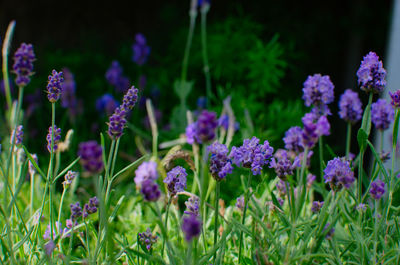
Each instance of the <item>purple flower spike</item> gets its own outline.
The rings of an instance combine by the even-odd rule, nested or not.
[[[400,90],[398,90],[393,93],[389,92],[389,94],[391,98],[391,105],[396,108],[399,108],[400,106]]]
[[[14,139],[15,146],[16,145],[20,145],[22,144],[24,132],[23,131],[23,127],[24,126],[20,125],[14,130],[13,131],[11,137],[10,141],[11,140]]]
[[[98,209],[99,202],[96,196],[94,197],[89,199],[89,202],[84,205],[83,216],[85,218],[89,217],[88,216],[88,215],[96,213]]]
[[[184,232],[186,241],[191,241],[194,237],[198,237],[200,235],[202,226],[202,222],[197,216],[193,215],[188,215],[184,216],[182,224],[182,231]]]
[[[82,209],[79,202],[74,203],[76,204],[70,204],[71,214],[71,220],[75,221],[80,217],[82,216]]]
[[[285,136],[283,139],[283,140],[285,144],[285,149],[299,153],[303,151],[304,149],[302,141],[302,130],[300,127],[296,126],[295,127],[291,127],[287,132],[286,130]]]
[[[143,196],[146,201],[157,201],[159,198],[161,194],[161,193],[157,184],[151,180],[147,179],[141,183],[141,192]]]
[[[287,152],[283,149],[280,153],[280,157],[276,159],[275,157],[271,159],[270,168],[274,168],[277,175],[281,180],[285,181],[287,180],[287,176],[289,176],[293,175],[293,171],[297,168],[301,166],[300,162],[299,157],[295,158],[293,163],[289,160],[287,156]]]
[[[361,63],[360,67],[357,72],[358,82],[361,87],[361,89],[367,92],[378,93],[382,92],[387,84],[385,79],[386,75],[386,71],[383,67],[382,61],[379,61],[379,58],[375,52],[369,52],[363,59]]]
[[[129,112],[131,110],[132,110],[136,103],[138,96],[138,89],[133,86],[126,92],[126,93],[124,96],[122,105],[122,109],[123,109],[127,112]]]
[[[86,171],[90,172],[92,174],[101,172],[103,169],[102,152],[102,148],[96,141],[92,140],[92,141],[83,142],[79,144],[79,147],[78,156],[80,156],[80,162]]]
[[[52,70],[52,75],[49,75],[48,80],[47,90],[47,94],[48,100],[52,103],[53,103],[57,102],[60,98],[62,90],[62,84],[64,80],[63,73],[64,72],[57,72],[56,70]]]
[[[378,130],[385,130],[389,128],[390,124],[394,119],[394,110],[392,106],[385,100],[383,99],[379,99],[379,100],[371,105],[371,120],[374,124]]]
[[[65,181],[63,182],[64,186],[68,186],[71,185],[73,180],[78,176],[78,172],[75,172],[70,170],[70,172],[69,170],[65,176]]]
[[[51,256],[51,255],[54,250],[56,246],[53,240],[48,241],[44,246],[44,249],[47,256]]]
[[[316,213],[320,211],[324,204],[324,201],[320,202],[321,201],[313,201],[312,205],[311,210],[313,213]]]
[[[149,162],[144,162],[139,166],[135,172],[135,176],[134,181],[137,187],[140,187],[143,181],[148,180],[155,181],[158,177],[157,167],[157,163],[153,161],[147,161]]]
[[[328,164],[324,170],[324,174],[325,183],[329,183],[333,190],[340,190],[342,187],[349,188],[354,181],[355,181],[354,174],[350,167],[350,162],[342,158],[337,157],[332,160],[328,161]]]
[[[229,156],[232,160],[238,167],[242,165],[243,167],[247,168],[251,168],[253,175],[257,175],[261,174],[262,167],[268,165],[274,149],[270,146],[268,141],[264,141],[263,145],[259,144],[259,139],[255,137],[250,138],[252,139],[245,139],[242,146],[238,147],[233,147],[231,152]]]
[[[341,96],[339,102],[339,110],[340,108],[339,114],[342,119],[346,121],[351,123],[355,123],[359,121],[361,119],[363,110],[362,109],[362,104],[358,96],[358,94],[350,89],[347,89]]]
[[[200,144],[209,142],[215,138],[215,131],[218,125],[217,117],[215,112],[210,112],[204,109],[200,114],[197,121],[191,124],[186,128],[186,132],[187,142],[190,144],[196,143]]]
[[[116,91],[119,92],[125,92],[127,88],[128,89],[130,81],[127,77],[123,76],[123,70],[121,66],[118,61],[113,61],[107,71],[105,75],[106,79],[109,83],[110,85],[114,86]]]
[[[101,114],[105,114],[108,116],[112,115],[115,109],[118,107],[119,103],[112,95],[107,93],[100,97],[96,100],[96,108]]]
[[[62,107],[72,109],[76,108],[78,103],[75,92],[76,92],[76,84],[74,78],[74,76],[71,71],[67,68],[63,68],[64,78],[64,82],[62,83],[61,104]]]
[[[61,129],[54,125],[54,136],[53,141],[54,139],[53,150],[54,152],[57,151],[58,147],[58,143],[60,142],[61,138]],[[51,144],[52,130],[53,132],[51,125],[48,130],[48,133],[46,138],[47,140],[47,148],[50,153],[51,151]]]
[[[380,180],[377,180],[373,182],[372,181],[371,186],[369,192],[372,198],[376,199],[374,200],[379,200],[385,193],[386,192],[385,188],[385,184],[384,182]]]
[[[150,228],[147,228],[146,232],[138,233],[139,241],[143,246],[144,244],[146,248],[149,252],[152,247],[157,241],[158,237],[157,236],[152,234]]]
[[[200,201],[198,197],[197,196],[193,196],[189,198],[185,203],[187,209],[184,212],[185,214],[199,216],[199,209]]]
[[[125,110],[118,107],[117,109],[116,107],[114,114],[110,116],[108,126],[108,134],[111,138],[115,140],[121,137],[123,133],[123,130],[127,122],[125,117],[126,113],[126,111]]]
[[[307,113],[302,119],[302,120],[304,127],[302,134],[303,141],[303,145],[307,146],[308,148],[312,148],[317,142],[319,138],[320,137],[324,135],[329,135],[330,133],[330,125],[325,115],[318,118],[314,113]]]
[[[227,147],[223,144],[217,143],[219,142],[215,142],[207,148],[211,155],[210,171],[212,176],[213,176],[216,181],[220,181],[224,179],[227,175],[232,173],[233,169],[231,161],[228,158],[228,153],[229,151]]]
[[[147,42],[146,39],[143,34],[139,33],[135,35],[135,41],[136,41],[132,47],[133,52],[133,56],[132,59],[134,62],[140,66],[146,63],[147,60],[150,53],[150,47],[145,43]]]
[[[305,101],[305,105],[308,106],[314,105],[317,106],[325,105],[331,103],[334,99],[334,86],[330,79],[328,75],[321,76],[321,74],[316,74],[312,76],[308,76],[307,80],[304,82],[303,95],[303,100]]]
[[[30,76],[33,75],[33,61],[35,61],[36,60],[32,44],[30,44],[22,43],[21,45],[15,53],[14,56],[14,60],[13,71],[16,75],[15,83],[19,86],[26,86],[30,81]]]
[[[186,179],[187,175],[186,170],[182,167],[180,166],[176,166],[171,170],[167,173],[167,177],[165,178],[163,182],[167,184],[169,192],[171,197],[175,195],[176,195],[176,193],[184,191],[186,187]]]

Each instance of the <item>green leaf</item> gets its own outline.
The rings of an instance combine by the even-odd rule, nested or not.
[[[122,174],[126,171],[132,167],[136,166],[138,164],[144,160],[148,157],[148,155],[144,155],[146,156],[143,156],[135,161],[131,163],[127,166],[121,170],[113,176],[112,181],[118,177],[118,176]]]
[[[367,140],[367,142],[375,158],[379,165],[380,171],[384,174],[386,183],[390,182],[389,181],[389,177],[387,172],[379,156],[375,150],[374,147],[371,142]]]
[[[35,160],[32,156],[28,151],[24,145],[22,145],[23,150],[24,148],[25,153],[27,156],[29,160],[35,168],[40,175],[41,175],[43,179],[47,181],[47,177],[39,167]]]
[[[357,135],[357,139],[359,146],[362,152],[363,150],[364,152],[366,145],[366,143],[368,139],[368,136],[364,129],[360,128],[358,131]]]
[[[394,121],[393,132],[393,146],[396,146],[397,142],[398,134],[399,125],[400,111],[398,110],[396,110],[395,123]]]
[[[61,172],[57,175],[53,182],[54,183],[56,183],[57,179],[64,175],[67,171],[73,167],[80,159],[80,157],[78,157]]]

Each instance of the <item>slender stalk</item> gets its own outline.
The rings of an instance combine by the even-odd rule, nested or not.
[[[6,35],[3,44],[2,51],[2,55],[3,59],[2,68],[4,83],[5,91],[7,106],[8,109],[11,109],[12,104],[12,100],[10,90],[9,78],[8,71],[8,53],[16,22],[14,20],[12,21],[11,21],[7,29]]]
[[[172,196],[170,196],[168,200],[168,202],[166,208],[166,216],[164,224],[165,231],[169,231],[167,230],[168,224],[169,210],[171,202],[172,202]],[[165,244],[168,239],[164,236],[163,235],[163,240],[162,251],[161,253],[163,258],[164,252]]]
[[[50,218],[51,238],[54,238],[53,235],[54,218],[53,207],[53,193],[54,189],[53,176],[54,150],[54,138],[55,128],[54,130],[55,122],[55,103],[51,103],[52,105],[52,110],[51,129],[50,158],[49,166],[47,176],[47,180],[50,184],[49,189],[49,206]]]
[[[34,194],[35,178],[35,173],[33,173],[32,175],[31,173],[30,179],[31,185],[30,202],[30,216],[34,215],[33,214],[33,210],[34,206],[33,204],[34,200],[33,198]]]
[[[323,138],[322,135],[319,139],[318,143],[319,145],[319,152],[320,168],[320,179],[322,183],[323,181],[323,175],[324,165],[323,146]]]
[[[349,159],[349,155],[351,146],[351,130],[352,126],[350,122],[348,122],[347,127],[346,145],[346,159]]]
[[[154,112],[152,104],[150,99],[147,99],[146,102],[146,107],[150,123],[152,134],[152,145],[153,157],[158,157],[157,153],[158,149],[158,130]]]
[[[58,223],[60,223],[62,212],[62,208],[64,200],[65,193],[67,189],[66,186],[64,186],[62,194],[60,203],[59,207],[58,218]]]
[[[375,214],[374,235],[374,261],[373,259],[374,264],[377,264],[376,258],[377,254],[377,249],[378,239],[377,241],[378,233],[378,223],[379,205],[378,200],[375,200]]]
[[[201,35],[202,49],[203,65],[204,69],[203,70],[205,75],[206,83],[206,87],[207,103],[213,99],[212,95],[211,84],[210,68],[209,65],[207,47],[207,30],[206,32],[207,24],[207,14],[209,10],[210,6],[206,1],[204,2],[201,8]]]
[[[220,181],[217,181],[216,184],[216,190],[215,203],[214,222],[214,247],[215,247],[217,243],[218,233],[218,224],[219,206],[220,187]],[[213,264],[215,264],[215,260],[217,255],[217,251],[216,250],[213,259]]]
[[[249,172],[248,181],[246,189],[245,198],[245,202],[242,219],[242,225],[244,225],[245,221],[248,204],[249,197],[249,193],[250,189],[252,176],[251,172]],[[241,263],[242,246],[243,242],[243,232],[242,230],[240,234],[239,249],[239,254],[238,261],[240,265]]]

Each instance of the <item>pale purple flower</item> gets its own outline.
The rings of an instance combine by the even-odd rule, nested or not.
[[[13,130],[10,140],[14,140],[14,144],[16,145],[20,145],[22,144],[24,132],[23,131],[23,127],[22,125],[18,125],[15,130]]]
[[[280,178],[276,185],[276,188],[278,192],[280,197],[285,197],[287,193],[287,182],[286,182],[281,179]]]
[[[197,121],[191,124],[186,128],[186,132],[187,142],[190,144],[196,143],[200,144],[209,142],[215,138],[215,131],[218,125],[217,117],[215,112],[210,112],[206,110],[203,110],[198,117]]]
[[[378,99],[376,102],[371,105],[371,120],[374,124],[377,129],[380,130],[384,130],[388,129],[391,123],[394,119],[394,110],[393,108],[386,100],[382,99]]]
[[[361,63],[360,67],[357,72],[358,82],[361,87],[361,89],[367,92],[378,93],[382,92],[387,84],[385,79],[386,75],[386,71],[383,67],[382,61],[380,61],[378,56],[373,52],[369,52],[363,59]]]
[[[244,197],[243,195],[241,196],[236,199],[236,203],[235,205],[239,210],[243,211],[244,207]]]
[[[56,246],[53,240],[48,241],[44,246],[44,249],[47,256],[51,256],[51,255],[54,250]]]
[[[303,145],[307,146],[308,148],[312,148],[316,143],[321,136],[330,134],[330,125],[326,117],[327,116],[322,116],[318,117],[314,114],[312,113],[308,113],[302,118],[303,126],[304,126],[302,134],[303,141]]]
[[[134,181],[137,187],[141,186],[141,184],[144,180],[148,180],[155,181],[158,177],[157,167],[157,163],[153,161],[147,161],[149,162],[144,162],[137,168],[135,172],[135,176]]]
[[[359,121],[361,119],[363,111],[362,108],[362,104],[358,96],[358,94],[350,89],[347,89],[341,96],[339,102],[339,114],[342,119],[346,121],[351,123],[355,123]]]
[[[102,151],[102,147],[94,140],[90,141],[79,143],[79,147],[78,156],[80,156],[80,162],[85,169],[86,170],[91,173],[98,173],[102,171],[103,169]]]

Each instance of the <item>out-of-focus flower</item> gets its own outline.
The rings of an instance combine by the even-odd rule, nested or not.
[[[302,129],[296,125],[285,132],[285,136],[283,139],[283,140],[285,144],[285,149],[299,153],[303,151],[304,149],[302,141]]]
[[[161,193],[157,184],[158,183],[156,183],[149,179],[145,179],[141,184],[141,192],[143,196],[146,201],[157,201],[159,198],[161,194]]]
[[[36,169],[31,161],[29,160],[28,164],[28,168],[30,176],[32,176],[36,173]],[[37,165],[38,163],[38,158],[36,154],[32,154],[32,157],[36,163]]]
[[[236,203],[235,205],[239,210],[243,211],[244,207],[244,196],[241,196],[236,199]]]
[[[133,55],[132,60],[137,64],[140,66],[145,64],[147,61],[148,57],[150,53],[150,47],[146,45],[148,44],[144,35],[140,33],[137,33],[135,37],[135,42],[132,47],[133,53]]]
[[[111,94],[107,93],[100,97],[96,100],[96,108],[100,113],[105,114],[108,116],[112,114],[117,107],[118,107],[119,103],[118,101],[114,99],[114,98]]]
[[[333,226],[327,233],[325,238],[329,240],[331,240],[333,237],[335,230],[335,229]],[[325,226],[323,231],[326,232],[329,227],[330,227],[330,223],[328,222]]]
[[[362,109],[362,104],[358,96],[358,94],[350,89],[347,89],[341,96],[339,102],[339,114],[342,119],[346,121],[351,123],[355,123],[359,121],[361,119],[363,110]]]
[[[324,203],[324,201],[320,202],[321,201],[313,201],[311,209],[312,212],[315,213],[319,212],[322,207],[323,207]]]
[[[307,113],[302,119],[303,124],[304,126],[302,134],[303,141],[303,145],[309,147],[307,148],[312,148],[317,142],[319,138],[320,137],[324,135],[329,135],[330,133],[330,125],[326,117],[327,116],[321,116],[318,118],[315,114],[311,113]]]
[[[114,86],[117,92],[125,92],[127,88],[128,90],[129,84],[130,82],[128,78],[123,75],[123,70],[121,66],[118,61],[113,61],[107,71],[105,75],[106,79],[109,83],[110,85]]]
[[[378,99],[376,102],[371,105],[371,120],[374,124],[377,129],[382,131],[388,129],[390,125],[390,124],[394,119],[394,110],[393,108],[386,100],[382,99]]]
[[[56,246],[53,240],[48,241],[44,246],[44,249],[47,256],[51,256],[51,255],[54,250]]]
[[[224,129],[224,130],[228,130],[229,126],[229,115],[225,114],[221,116],[220,117],[218,120],[218,126]],[[240,126],[238,122],[236,121],[234,124],[234,131],[238,131],[240,128]]]
[[[357,72],[358,82],[362,90],[367,91],[365,92],[379,93],[383,91],[386,85],[386,81],[385,79],[386,75],[386,71],[383,67],[382,61],[380,61],[378,56],[373,52],[369,52],[363,59],[361,63],[360,67]]]
[[[78,100],[77,102],[76,93],[76,84],[74,78],[74,76],[71,71],[67,68],[63,68],[62,71],[64,75],[64,81],[61,86],[62,86],[61,101],[61,106],[64,108],[72,109],[77,108]]]
[[[391,105],[396,108],[399,108],[400,106],[400,90],[398,90],[393,93],[392,94],[389,90],[389,94],[391,98]]]
[[[197,216],[193,215],[186,215],[183,217],[182,226],[182,231],[184,232],[186,241],[191,241],[194,237],[198,237],[200,235],[202,226],[202,222]]]
[[[158,177],[157,167],[157,163],[153,161],[146,161],[148,162],[143,162],[137,169],[136,168],[134,181],[137,187],[140,187],[142,182],[146,180],[148,180],[155,181]]]
[[[16,75],[15,83],[19,86],[26,86],[30,81],[30,76],[33,75],[33,61],[35,61],[36,60],[32,44],[30,44],[22,43],[21,45],[15,53],[14,56],[14,60],[13,71]]]
[[[79,202],[74,203],[76,204],[70,204],[71,214],[71,219],[72,221],[76,221],[78,218],[82,216],[82,209]]]
[[[103,168],[102,153],[102,148],[96,141],[92,140],[92,141],[83,142],[79,144],[79,147],[78,156],[80,156],[80,162],[85,169],[86,170],[91,173],[97,173],[101,172]]]
[[[23,131],[23,127],[22,125],[18,125],[15,130],[13,130],[10,140],[10,145],[11,144],[13,143],[11,141],[14,140],[14,144],[17,145],[17,146],[22,144],[24,132]]]
[[[293,175],[293,171],[301,165],[298,157],[295,158],[294,162],[291,162],[288,158],[287,153],[284,149],[280,154],[280,158],[276,159],[275,157],[272,158],[270,164],[269,168],[274,168],[277,175],[281,180],[286,181],[287,177]]]
[[[186,128],[186,132],[187,142],[190,144],[196,143],[200,144],[209,142],[215,138],[215,130],[218,124],[215,112],[210,112],[204,109],[200,114],[197,121],[191,124]]]

